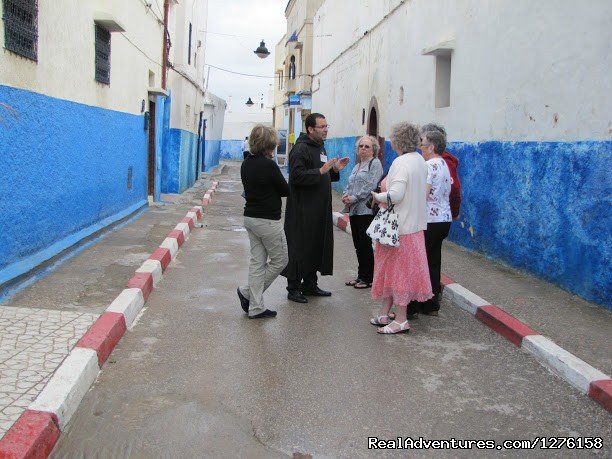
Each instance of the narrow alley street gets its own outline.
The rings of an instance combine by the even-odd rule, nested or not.
[[[268,307],[279,311],[276,319],[249,321],[237,302],[236,287],[247,279],[249,243],[242,225],[242,204],[239,162],[227,163],[212,204],[204,209],[204,229],[194,229],[148,300],[140,318],[115,349],[55,447],[53,457],[284,457],[299,453],[322,457],[367,457],[375,452],[368,449],[368,437],[493,440],[534,440],[541,437],[603,437],[606,442],[597,454],[609,455],[610,414],[462,310],[445,302],[439,317],[419,317],[409,335],[379,336],[368,320],[375,305],[368,292],[345,287],[345,280],[355,277],[356,260],[350,235],[335,229],[335,276],[322,278],[319,285],[333,292],[332,298],[312,298],[307,305],[287,302],[284,278],[279,278],[265,295]],[[473,451],[435,451],[436,456],[474,457]],[[406,451],[376,451],[384,456],[406,455]],[[587,450],[563,451],[564,456],[582,456]],[[530,456],[549,455],[549,451],[536,449]],[[524,456],[524,452],[504,452],[511,457]]]

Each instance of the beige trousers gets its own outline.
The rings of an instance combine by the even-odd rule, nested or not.
[[[252,317],[266,310],[263,299],[263,294],[286,266],[288,262],[288,250],[282,220],[272,220],[244,216],[244,223],[250,242],[250,257],[248,281],[248,285],[239,287],[241,292],[250,302],[248,314]]]

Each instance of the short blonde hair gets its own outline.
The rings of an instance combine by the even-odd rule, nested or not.
[[[371,141],[372,144],[373,156],[375,158],[377,157],[380,149],[380,145],[377,138],[375,136],[369,135],[365,135],[363,136],[358,138],[355,145],[356,151],[357,153],[359,148],[359,143],[360,143],[362,139],[367,138]]]
[[[278,146],[279,140],[278,136],[274,128],[265,126],[259,124],[254,126],[250,134],[249,141],[250,153],[255,156],[261,156],[274,150]]]
[[[399,153],[415,152],[420,145],[420,129],[418,125],[407,122],[400,122],[392,127],[391,138],[392,141],[399,150]]]

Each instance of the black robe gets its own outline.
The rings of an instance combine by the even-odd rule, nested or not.
[[[302,132],[289,154],[289,183],[290,191],[286,202],[285,221],[284,227],[288,245],[289,263],[281,274],[289,279],[301,279],[310,272],[318,271],[323,275],[333,275],[333,235],[331,181],[339,181],[340,175],[332,169],[328,173],[321,175],[319,169],[324,163],[320,156],[326,154],[323,143],[318,143]]]

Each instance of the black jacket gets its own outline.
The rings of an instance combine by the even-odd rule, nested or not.
[[[314,141],[303,132],[289,154],[289,185],[290,191],[287,201],[285,215],[285,230],[289,254],[289,262],[282,275],[290,279],[300,279],[310,272],[318,271],[323,275],[333,275],[333,234],[331,188],[331,182],[339,180],[340,174],[332,170],[322,176],[318,170],[324,163],[320,156],[326,154],[323,144]]]

